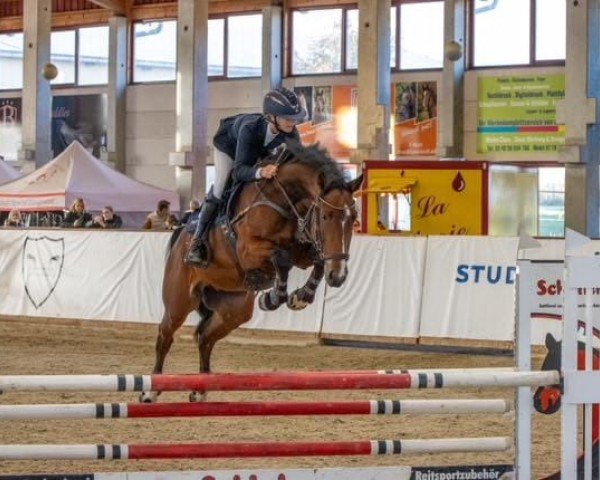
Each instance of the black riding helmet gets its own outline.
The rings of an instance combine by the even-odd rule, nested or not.
[[[297,122],[302,121],[306,116],[306,111],[300,104],[298,98],[294,92],[284,87],[279,88],[271,91],[265,95],[263,102],[263,113],[266,115],[270,114],[276,117],[279,117]]]

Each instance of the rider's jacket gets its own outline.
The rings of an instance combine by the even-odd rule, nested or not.
[[[261,159],[266,157],[276,148],[287,140],[292,139],[299,140],[299,135],[295,126],[291,133],[287,134],[280,132],[266,145],[264,144],[268,123],[262,114],[240,114],[222,119],[213,140],[213,146],[226,154],[234,160],[232,175],[234,182],[248,182],[256,179],[256,171],[255,164]]]

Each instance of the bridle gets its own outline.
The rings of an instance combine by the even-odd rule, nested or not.
[[[322,234],[320,226],[320,217],[324,206],[339,211],[345,211],[344,222],[351,216],[351,212],[356,209],[356,200],[350,205],[338,206],[326,201],[320,194],[312,199],[306,214],[302,215],[277,177],[273,177],[274,184],[282,194],[289,210],[269,199],[257,181],[256,183],[257,193],[253,202],[237,214],[230,222],[231,226],[239,221],[252,209],[259,206],[265,206],[274,210],[286,220],[296,220],[296,239],[302,243],[308,243],[314,248],[320,261],[337,260],[349,260],[349,252],[345,252],[346,246],[345,238],[342,238],[342,252],[324,256]],[[344,227],[341,232],[345,232]]]

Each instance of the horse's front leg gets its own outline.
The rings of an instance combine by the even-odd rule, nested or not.
[[[312,272],[305,284],[300,288],[290,294],[287,300],[288,307],[293,310],[299,310],[304,309],[307,305],[312,304],[315,298],[316,291],[324,275],[324,264],[321,260],[314,263]]]
[[[287,301],[287,285],[289,274],[292,264],[289,253],[285,250],[277,249],[271,259],[276,271],[276,276],[274,285],[272,289],[266,292],[261,293],[258,304],[262,311],[274,311]]]

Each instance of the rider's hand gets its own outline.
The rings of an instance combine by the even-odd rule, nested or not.
[[[270,164],[262,167],[259,170],[261,178],[270,179],[276,176],[277,172],[277,165],[275,165]]]

